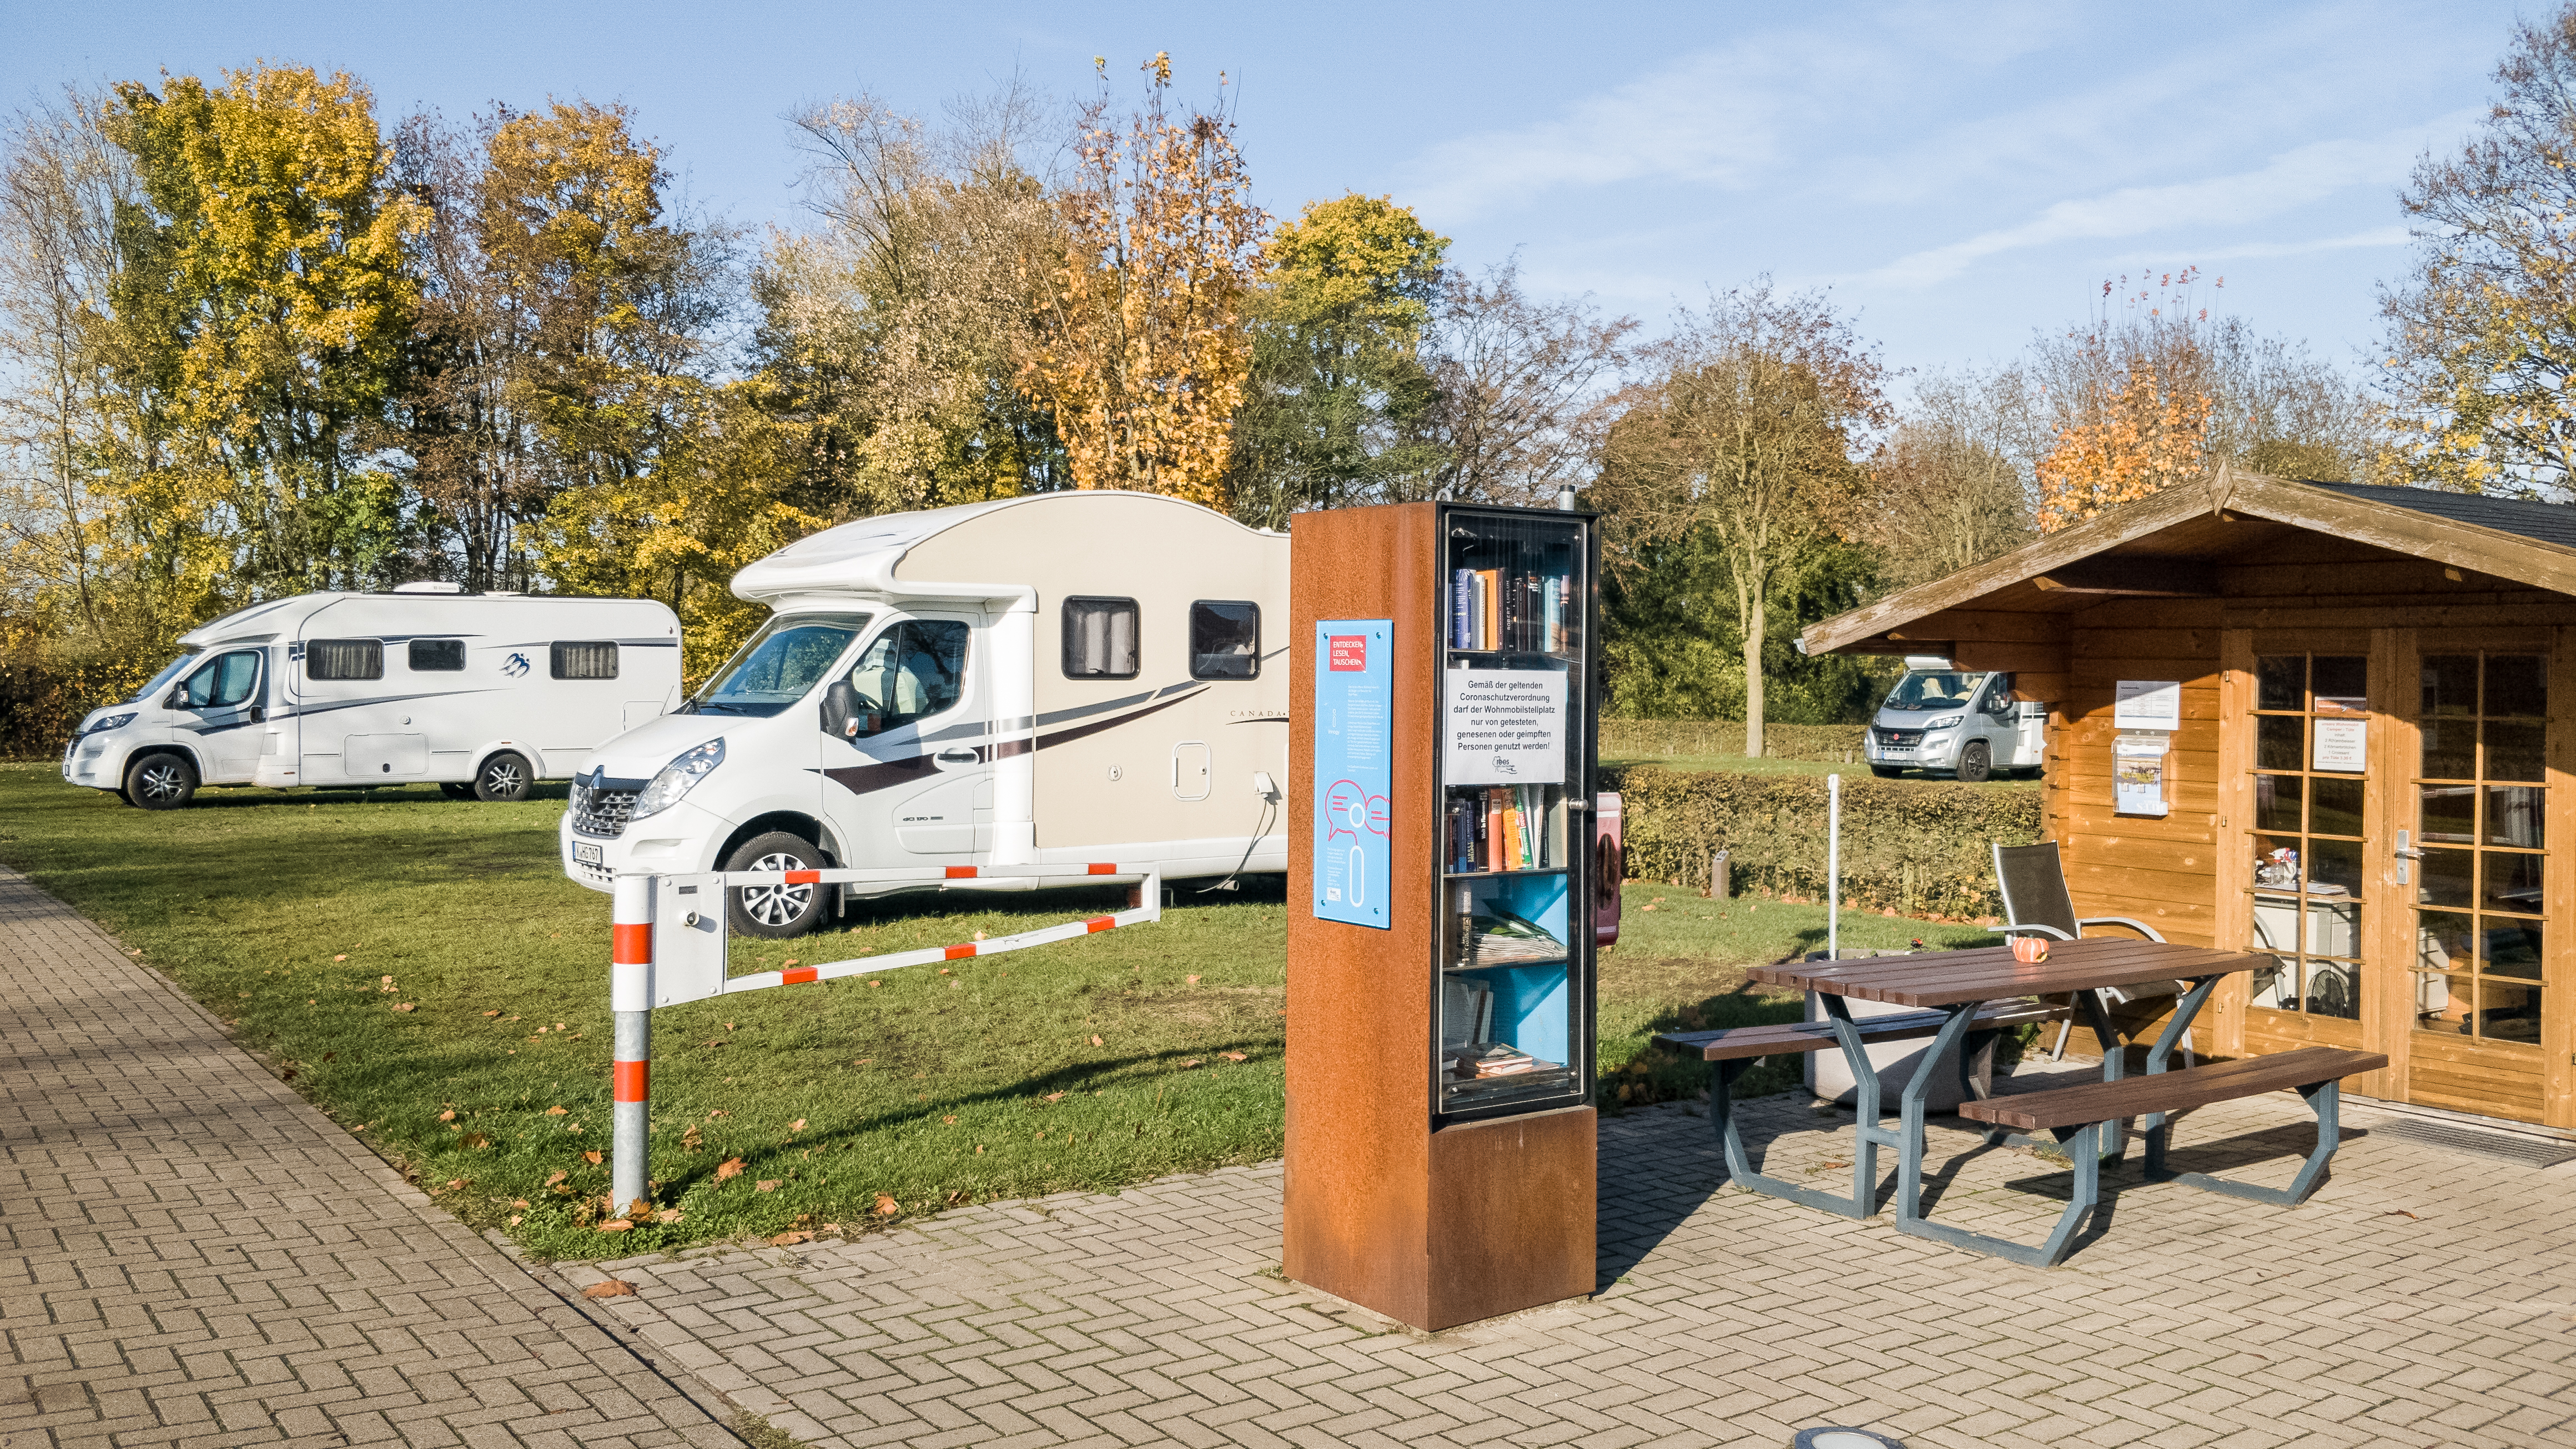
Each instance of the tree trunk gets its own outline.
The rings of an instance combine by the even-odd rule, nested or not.
[[[1764,681],[1762,663],[1766,629],[1765,600],[1761,591],[1752,592],[1744,612],[1743,655],[1745,694],[1745,751],[1748,757],[1758,759],[1764,755],[1765,710]]]

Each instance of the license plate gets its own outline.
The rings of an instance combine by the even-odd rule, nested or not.
[[[577,863],[599,865],[604,864],[604,848],[600,843],[586,842],[576,842],[574,848],[574,857]]]

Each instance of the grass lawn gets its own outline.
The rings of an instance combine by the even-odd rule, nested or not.
[[[1819,777],[1839,773],[1850,779],[1873,779],[1866,762],[1843,764],[1722,754],[1603,756],[1602,766],[1650,766],[1685,772],[1718,772],[1748,774],[1799,774]],[[2041,782],[1998,777],[1985,783],[1986,787],[2002,789],[2038,789]],[[1915,771],[1899,778],[1956,783],[1953,776]]]
[[[1282,1141],[1284,907],[1275,890],[1189,896],[1159,924],[992,958],[655,1012],[653,1177],[666,1220],[608,1239],[591,1228],[608,1181],[608,899],[563,879],[554,856],[561,792],[514,806],[449,801],[427,785],[371,792],[210,790],[188,811],[149,814],[62,782],[47,763],[0,765],[0,857],[90,916],[224,1018],[236,1039],[470,1223],[503,1227],[539,1256],[601,1256],[756,1234],[844,1231],[969,1201],[1117,1187],[1165,1174],[1275,1157]],[[1601,1037],[1605,1105],[1695,1092],[1704,1069],[1647,1052],[1653,1030],[1793,1018],[1798,1005],[1743,988],[1741,966],[1821,944],[1822,907],[1705,900],[1666,886],[1631,885],[1623,943],[1602,957]],[[1032,928],[1113,908],[1124,890],[911,897],[864,906],[839,932],[788,943],[738,942],[737,970],[832,960]],[[1985,938],[1976,929],[1846,915],[1851,945],[1962,944]]]

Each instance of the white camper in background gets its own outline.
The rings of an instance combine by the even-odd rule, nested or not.
[[[452,585],[405,585],[390,594],[319,593],[255,605],[184,635],[183,652],[128,702],[93,711],[67,748],[61,769],[67,782],[115,792],[144,809],[184,807],[201,784],[349,786],[436,782],[461,799],[522,800],[536,778],[566,776],[595,746],[664,712],[680,698],[680,625],[670,609],[653,601],[462,594]]]
[[[1286,869],[1288,539],[1167,496],[1085,490],[867,518],[808,537],[742,570],[733,591],[775,611],[759,632],[678,711],[604,745],[578,774],[560,835],[566,874],[603,892],[617,873],[1106,862],[1156,868],[1168,879]],[[738,890],[730,906],[735,931],[775,937],[811,930],[828,911],[827,887]]]

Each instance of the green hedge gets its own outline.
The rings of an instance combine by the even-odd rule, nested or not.
[[[0,662],[0,757],[17,761],[59,758],[73,730],[91,709],[130,698],[172,652],[127,657],[99,656],[69,661],[17,660]]]
[[[1745,727],[1741,721],[1622,719],[1600,719],[1599,755],[1607,759],[1644,759],[1659,756],[1741,755],[1744,751]],[[1866,734],[1866,725],[1766,724],[1765,757],[1831,763],[1857,759]]]
[[[1704,889],[1712,853],[1729,850],[1731,890],[1822,899],[1825,890],[1827,781],[1818,776],[1672,771],[1649,765],[1604,769],[1604,787],[1622,793],[1627,875]],[[1844,899],[1858,906],[1916,916],[1974,919],[1998,913],[1989,846],[2035,842],[2042,832],[2042,792],[2024,789],[2000,790],[1945,781],[1844,779],[1841,880]]]

